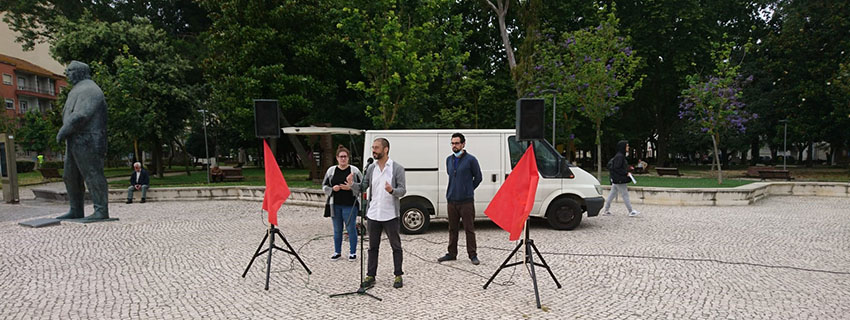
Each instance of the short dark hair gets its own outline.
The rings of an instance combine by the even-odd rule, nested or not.
[[[457,133],[452,134],[451,138],[459,138],[461,143],[465,143],[465,136],[461,133],[457,132]]]
[[[380,137],[378,138],[377,138],[373,141],[380,141],[383,147],[390,149],[390,144],[388,140],[386,138]]]

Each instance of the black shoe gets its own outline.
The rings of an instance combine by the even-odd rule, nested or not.
[[[367,276],[361,284],[361,286],[360,287],[364,289],[372,288],[374,286],[375,282],[375,277],[373,276]]]
[[[341,254],[337,253],[335,253],[335,255],[334,253],[330,259],[333,261],[337,261],[341,256]]]
[[[132,199],[128,199],[126,202],[126,204],[132,204],[133,202],[133,200]]]
[[[141,203],[145,203],[146,201],[145,197],[144,199],[143,197],[140,202]]]
[[[393,283],[393,287],[398,289],[403,287],[403,283],[402,276],[396,276]]]
[[[356,254],[350,254],[348,257],[348,261],[355,261],[357,258]]]
[[[479,258],[478,260],[477,256],[474,256],[470,258],[471,261],[473,265],[479,265],[480,263]]]
[[[450,255],[451,254],[447,254],[442,257],[438,258],[437,261],[440,262],[456,260],[456,256]]]

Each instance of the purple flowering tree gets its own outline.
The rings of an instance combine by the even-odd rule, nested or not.
[[[570,32],[565,32],[559,37],[548,35],[537,46],[533,59],[538,64],[530,74],[524,77],[526,91],[525,96],[532,97],[541,97],[546,92],[557,91],[557,100],[566,102],[558,104],[558,111],[562,112],[565,119],[575,119],[571,113],[577,112],[594,122],[596,130],[597,179],[601,179],[602,170],[601,147],[602,122],[606,118],[619,111],[619,105],[631,101],[633,92],[641,86],[643,76],[634,74],[642,62],[629,45],[630,39],[619,35],[618,22],[613,9],[608,10],[603,7],[602,11],[609,11],[599,26]],[[566,123],[567,133],[572,137],[571,129],[576,124]]]
[[[737,47],[732,41],[723,43],[713,43],[714,49],[711,54],[716,66],[711,75],[703,76],[698,73],[686,77],[689,87],[682,91],[679,118],[691,121],[699,127],[702,133],[708,134],[712,139],[714,154],[713,162],[717,167],[717,174],[718,184],[722,184],[722,171],[719,156],[719,147],[721,135],[727,131],[745,132],[747,122],[759,118],[757,114],[748,112],[744,109],[745,105],[740,99],[742,94],[741,85],[752,80],[752,75],[744,80],[739,73],[740,62],[733,61],[733,53],[737,48],[744,54],[749,47],[749,43],[743,47]]]

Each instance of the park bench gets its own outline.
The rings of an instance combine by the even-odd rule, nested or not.
[[[681,174],[678,169],[679,168],[658,167],[657,166],[656,171],[659,176],[670,175],[681,176]]]
[[[224,181],[240,181],[244,180],[244,177],[242,172],[242,168],[221,168],[222,171],[224,175],[223,180]]]
[[[755,178],[756,177],[760,177],[759,172],[759,171],[768,170],[775,170],[775,167],[771,166],[749,166],[747,169],[746,176]]]
[[[788,181],[793,179],[791,176],[790,171],[786,170],[759,170],[758,173],[761,180],[770,179],[784,179]]]
[[[60,175],[58,169],[56,168],[39,168],[38,170],[42,175],[45,180],[49,179],[54,178],[62,179],[62,175]]]

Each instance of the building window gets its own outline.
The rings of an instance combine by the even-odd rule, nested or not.
[[[10,99],[5,99],[6,110],[7,109],[14,109],[14,100]]]
[[[18,89],[23,91],[26,85],[26,79],[19,76],[18,79]]]
[[[2,76],[2,80],[4,85],[12,85],[12,75],[8,74],[3,74]]]
[[[28,105],[27,101],[21,100],[19,101],[20,107],[20,113],[24,113],[27,112]]]

